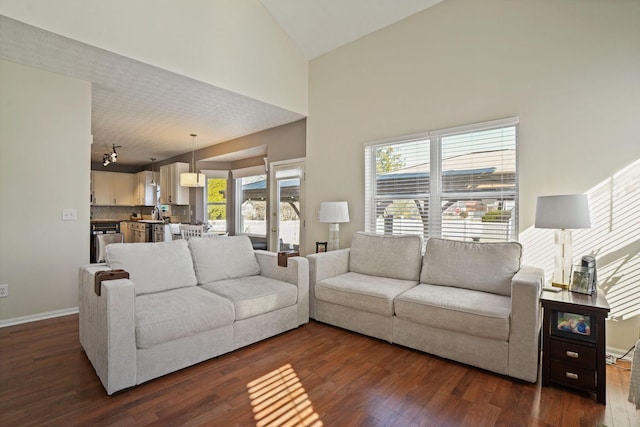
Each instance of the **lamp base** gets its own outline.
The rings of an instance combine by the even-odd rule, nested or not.
[[[338,250],[339,248],[339,224],[337,223],[330,223],[329,226],[329,239],[328,246],[327,250],[330,251]]]
[[[551,284],[551,286],[563,289],[567,289],[569,288],[569,284],[561,283],[557,283],[552,281]]]
[[[555,240],[554,272],[551,282],[552,286],[568,290],[570,281],[572,264],[572,230],[562,229],[560,230],[556,230],[554,234]]]

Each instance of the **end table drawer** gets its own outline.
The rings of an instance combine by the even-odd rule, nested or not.
[[[591,369],[595,369],[596,365],[596,349],[592,347],[575,344],[553,339],[551,339],[550,351],[550,355],[552,359],[582,368]]]
[[[554,382],[585,389],[596,389],[596,372],[592,369],[585,369],[573,364],[555,362],[551,367],[551,380]]]

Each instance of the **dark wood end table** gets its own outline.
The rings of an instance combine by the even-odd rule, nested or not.
[[[598,403],[606,404],[606,358],[605,321],[610,309],[605,297],[600,294],[590,296],[563,290],[558,293],[543,291],[541,298],[541,303],[544,310],[543,319],[543,350],[542,385],[546,386],[553,383],[589,392],[596,393]]]

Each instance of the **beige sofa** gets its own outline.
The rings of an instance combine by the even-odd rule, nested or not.
[[[358,232],[353,237],[350,248],[331,252],[308,255],[310,274],[310,317],[323,322],[498,373],[531,382],[537,382],[541,317],[540,295],[545,275],[541,269],[521,266],[521,245],[517,243],[485,243],[456,241],[432,238],[427,241],[425,255],[421,255],[422,239],[416,236],[385,236]]]
[[[107,264],[91,264],[80,268],[80,342],[108,394],[130,387],[297,327],[308,322],[308,261],[302,257],[289,257],[287,267],[277,266],[277,254],[264,251],[254,251],[247,236],[220,238],[196,238],[158,243],[113,244],[106,247]],[[102,282],[100,296],[94,291],[95,273],[107,269],[123,269],[130,273],[130,278]]]

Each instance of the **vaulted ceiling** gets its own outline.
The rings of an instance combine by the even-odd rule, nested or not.
[[[190,151],[191,141],[185,129],[200,129],[199,147],[219,143],[305,118],[300,114],[92,46],[31,26],[0,15],[0,58],[21,64],[92,82],[92,131],[94,138],[92,149],[92,162],[100,162],[104,153],[110,152],[113,144],[123,146],[118,150],[120,163],[132,165],[148,164],[151,156],[161,160]],[[312,59],[438,3],[443,0],[260,0],[271,15],[300,48],[307,59]]]

